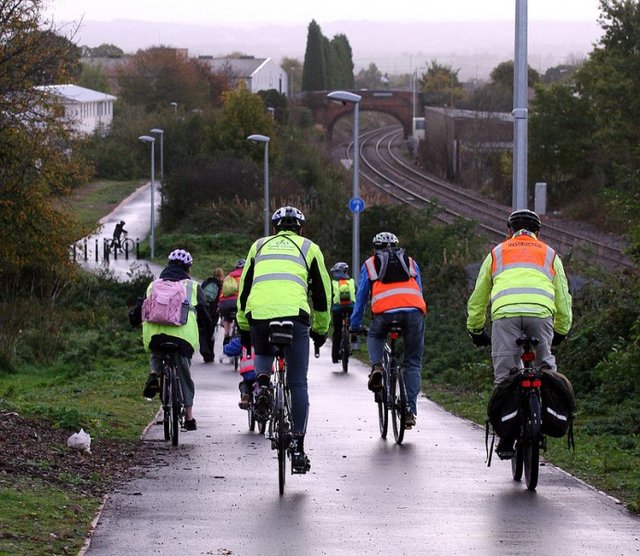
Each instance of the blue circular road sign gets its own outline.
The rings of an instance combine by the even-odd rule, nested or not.
[[[360,197],[355,197],[350,199],[349,204],[349,210],[354,213],[359,213],[363,211],[365,207],[365,203],[363,199]]]

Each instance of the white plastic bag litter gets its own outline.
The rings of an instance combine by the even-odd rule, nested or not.
[[[90,435],[81,428],[79,432],[71,435],[68,439],[67,443],[68,447],[76,450],[80,450],[86,453],[91,453],[90,448],[91,443],[91,439]]]

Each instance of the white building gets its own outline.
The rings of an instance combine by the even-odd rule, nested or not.
[[[217,58],[200,55],[199,59],[206,62],[214,72],[230,75],[230,83],[235,86],[240,79],[244,80],[247,90],[253,93],[274,89],[281,94],[288,94],[288,74],[270,58],[258,58],[247,56],[236,58]]]
[[[54,85],[37,87],[41,90],[48,92],[58,97],[64,109],[64,118],[72,124],[78,133],[88,136],[96,131],[103,135],[109,131],[113,117],[113,103],[117,100],[115,96],[75,85],[67,84],[65,85]]]

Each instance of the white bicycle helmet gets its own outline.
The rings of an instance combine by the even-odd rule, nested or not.
[[[380,249],[384,249],[382,248],[398,245],[399,241],[396,235],[392,233],[388,232],[380,232],[374,236],[373,240],[373,244],[375,248]]]
[[[181,263],[187,266],[191,266],[193,262],[193,259],[191,255],[188,251],[181,249],[176,249],[170,253],[168,257],[168,261],[176,261]]]
[[[305,222],[304,214],[297,208],[290,206],[284,206],[275,211],[272,216],[272,224],[276,229],[281,228],[301,228]]]

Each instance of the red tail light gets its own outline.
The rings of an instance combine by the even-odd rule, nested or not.
[[[522,361],[527,362],[533,362],[535,359],[535,353],[533,352],[524,352],[521,357]]]
[[[534,379],[533,382],[533,387],[540,388],[541,386],[541,380],[539,379]]]
[[[390,334],[390,338],[393,340],[398,340],[398,339],[400,336],[401,335],[397,332],[391,332]]]
[[[525,388],[530,388],[531,386],[531,381],[527,379],[526,380],[522,380],[521,385]]]

